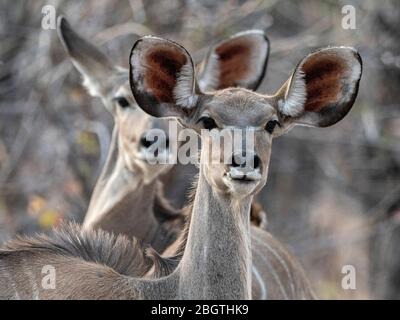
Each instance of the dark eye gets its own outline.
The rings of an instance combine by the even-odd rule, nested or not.
[[[198,123],[200,123],[201,122],[204,128],[208,130],[213,130],[211,129],[217,128],[217,125],[213,119],[209,117],[203,117],[199,119]]]
[[[274,130],[277,125],[280,126],[279,122],[276,120],[271,120],[266,124],[265,129],[268,133],[272,134]]]
[[[128,100],[124,97],[119,97],[115,98],[115,99],[119,105],[120,106],[123,108],[125,108],[129,107],[130,104]]]

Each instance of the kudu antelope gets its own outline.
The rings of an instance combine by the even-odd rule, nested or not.
[[[160,176],[171,173],[172,164],[150,164],[146,161],[155,156],[151,150],[152,141],[145,139],[149,130],[158,129],[166,132],[166,142],[158,141],[160,145],[167,148],[159,151],[158,159],[163,154],[166,158],[169,153],[169,143],[176,145],[176,141],[168,139],[168,121],[152,117],[145,113],[136,105],[129,86],[129,70],[114,65],[100,50],[77,34],[70,26],[65,18],[60,17],[58,23],[58,34],[74,65],[84,78],[84,85],[92,96],[100,97],[107,110],[112,114],[115,124],[106,163],[96,184],[83,225],[84,229],[95,229],[100,228],[107,231],[133,236],[149,244],[160,253],[174,241],[183,227],[184,217],[178,210],[174,209],[164,197]],[[235,35],[215,46],[209,55],[223,56],[228,49],[241,48],[243,42],[259,38],[262,43],[266,37],[258,32],[248,32]],[[209,59],[200,65],[202,87],[210,87],[216,84]],[[268,57],[269,47],[254,45],[248,47],[253,56],[258,56],[266,63]],[[260,224],[265,223],[264,213],[256,202],[252,208],[252,219]],[[236,65],[240,62],[241,51],[237,51],[228,61],[232,64],[232,58]],[[220,86],[231,86],[240,84],[227,83]],[[255,89],[259,83],[254,83],[251,88]],[[170,174],[177,174],[176,170]]]
[[[284,248],[266,232],[250,225],[250,207],[254,194],[264,186],[266,182],[272,139],[286,132],[297,124],[319,127],[327,127],[341,120],[350,110],[356,97],[362,70],[361,59],[354,49],[343,47],[326,48],[312,53],[301,60],[288,80],[275,95],[265,95],[238,88],[201,92],[195,83],[195,74],[191,57],[185,49],[174,42],[154,37],[144,37],[135,43],[130,56],[130,83],[136,101],[145,112],[158,117],[177,117],[184,126],[197,131],[204,129],[253,131],[255,142],[253,150],[234,149],[233,158],[237,152],[245,155],[249,165],[237,167],[235,160],[230,164],[209,162],[213,134],[202,134],[203,141],[200,155],[199,176],[189,219],[183,236],[182,253],[176,267],[170,274],[152,279],[125,276],[120,273],[129,268],[141,269],[146,260],[146,255],[129,241],[100,232],[83,232],[72,226],[61,229],[50,238],[44,236],[33,239],[20,239],[9,243],[8,248],[0,251],[1,297],[6,298],[20,297],[61,298],[155,299],[230,299],[269,298],[313,298],[312,293],[302,269]],[[57,271],[56,287],[53,291],[40,288],[41,267],[47,264],[53,265]],[[256,61],[252,61],[239,73],[242,80],[253,81],[259,72]],[[155,273],[160,273],[174,260],[157,257]],[[219,73],[219,68],[215,68],[220,78],[233,77],[232,73]],[[119,263],[123,255],[130,256],[130,264]]]
[[[167,164],[159,164],[149,165],[145,160],[152,156],[148,151],[152,142],[146,140],[146,132],[153,128],[168,130],[168,122],[162,119],[156,119],[144,113],[136,104],[131,93],[128,78],[129,70],[112,64],[109,58],[95,46],[77,34],[70,26],[65,18],[61,17],[58,20],[58,33],[61,40],[74,65],[84,78],[83,84],[91,95],[100,98],[106,108],[114,118],[114,126],[108,156],[99,178],[95,186],[83,224],[84,229],[101,229],[136,237],[159,251],[163,251],[165,247],[175,240],[175,236],[182,228],[183,216],[165,201],[158,177],[171,167]],[[167,150],[160,150],[158,157],[167,156]]]

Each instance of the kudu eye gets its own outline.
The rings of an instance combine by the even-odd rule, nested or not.
[[[213,118],[207,117],[201,117],[198,122],[198,123],[202,123],[203,127],[208,130],[213,130],[211,129],[217,128],[217,125]]]
[[[272,134],[274,130],[277,125],[280,126],[280,123],[276,120],[271,120],[269,121],[268,121],[265,127],[265,129],[268,133]]]
[[[120,107],[125,108],[129,107],[130,105],[129,101],[124,97],[119,97],[115,98],[115,99],[119,105]]]

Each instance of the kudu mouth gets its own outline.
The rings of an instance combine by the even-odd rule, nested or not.
[[[235,168],[230,168],[230,170],[226,172],[225,172],[224,176],[232,181],[237,182],[249,183],[250,182],[257,182],[261,180],[261,173],[259,169],[256,169],[252,171],[243,171],[239,169]]]
[[[261,172],[261,161],[258,155],[253,152],[245,151],[236,152],[232,155],[231,164],[227,168],[225,175],[226,178],[234,182],[238,182],[247,183],[256,182],[260,181],[262,177]]]

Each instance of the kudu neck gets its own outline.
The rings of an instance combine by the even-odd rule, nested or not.
[[[145,184],[141,170],[133,171],[128,169],[124,160],[123,155],[118,147],[118,135],[114,127],[109,153],[104,167],[95,187],[83,225],[86,228],[100,228],[118,233],[123,233],[129,235],[134,235],[139,238],[146,240],[147,236],[151,236],[156,230],[158,225],[153,211],[153,205],[157,190],[157,180]]]
[[[186,247],[179,267],[180,271],[179,291],[182,296],[191,299],[251,299],[251,252],[250,229],[250,208],[252,195],[239,201],[229,195],[216,192],[207,181],[201,166],[191,219]]]

